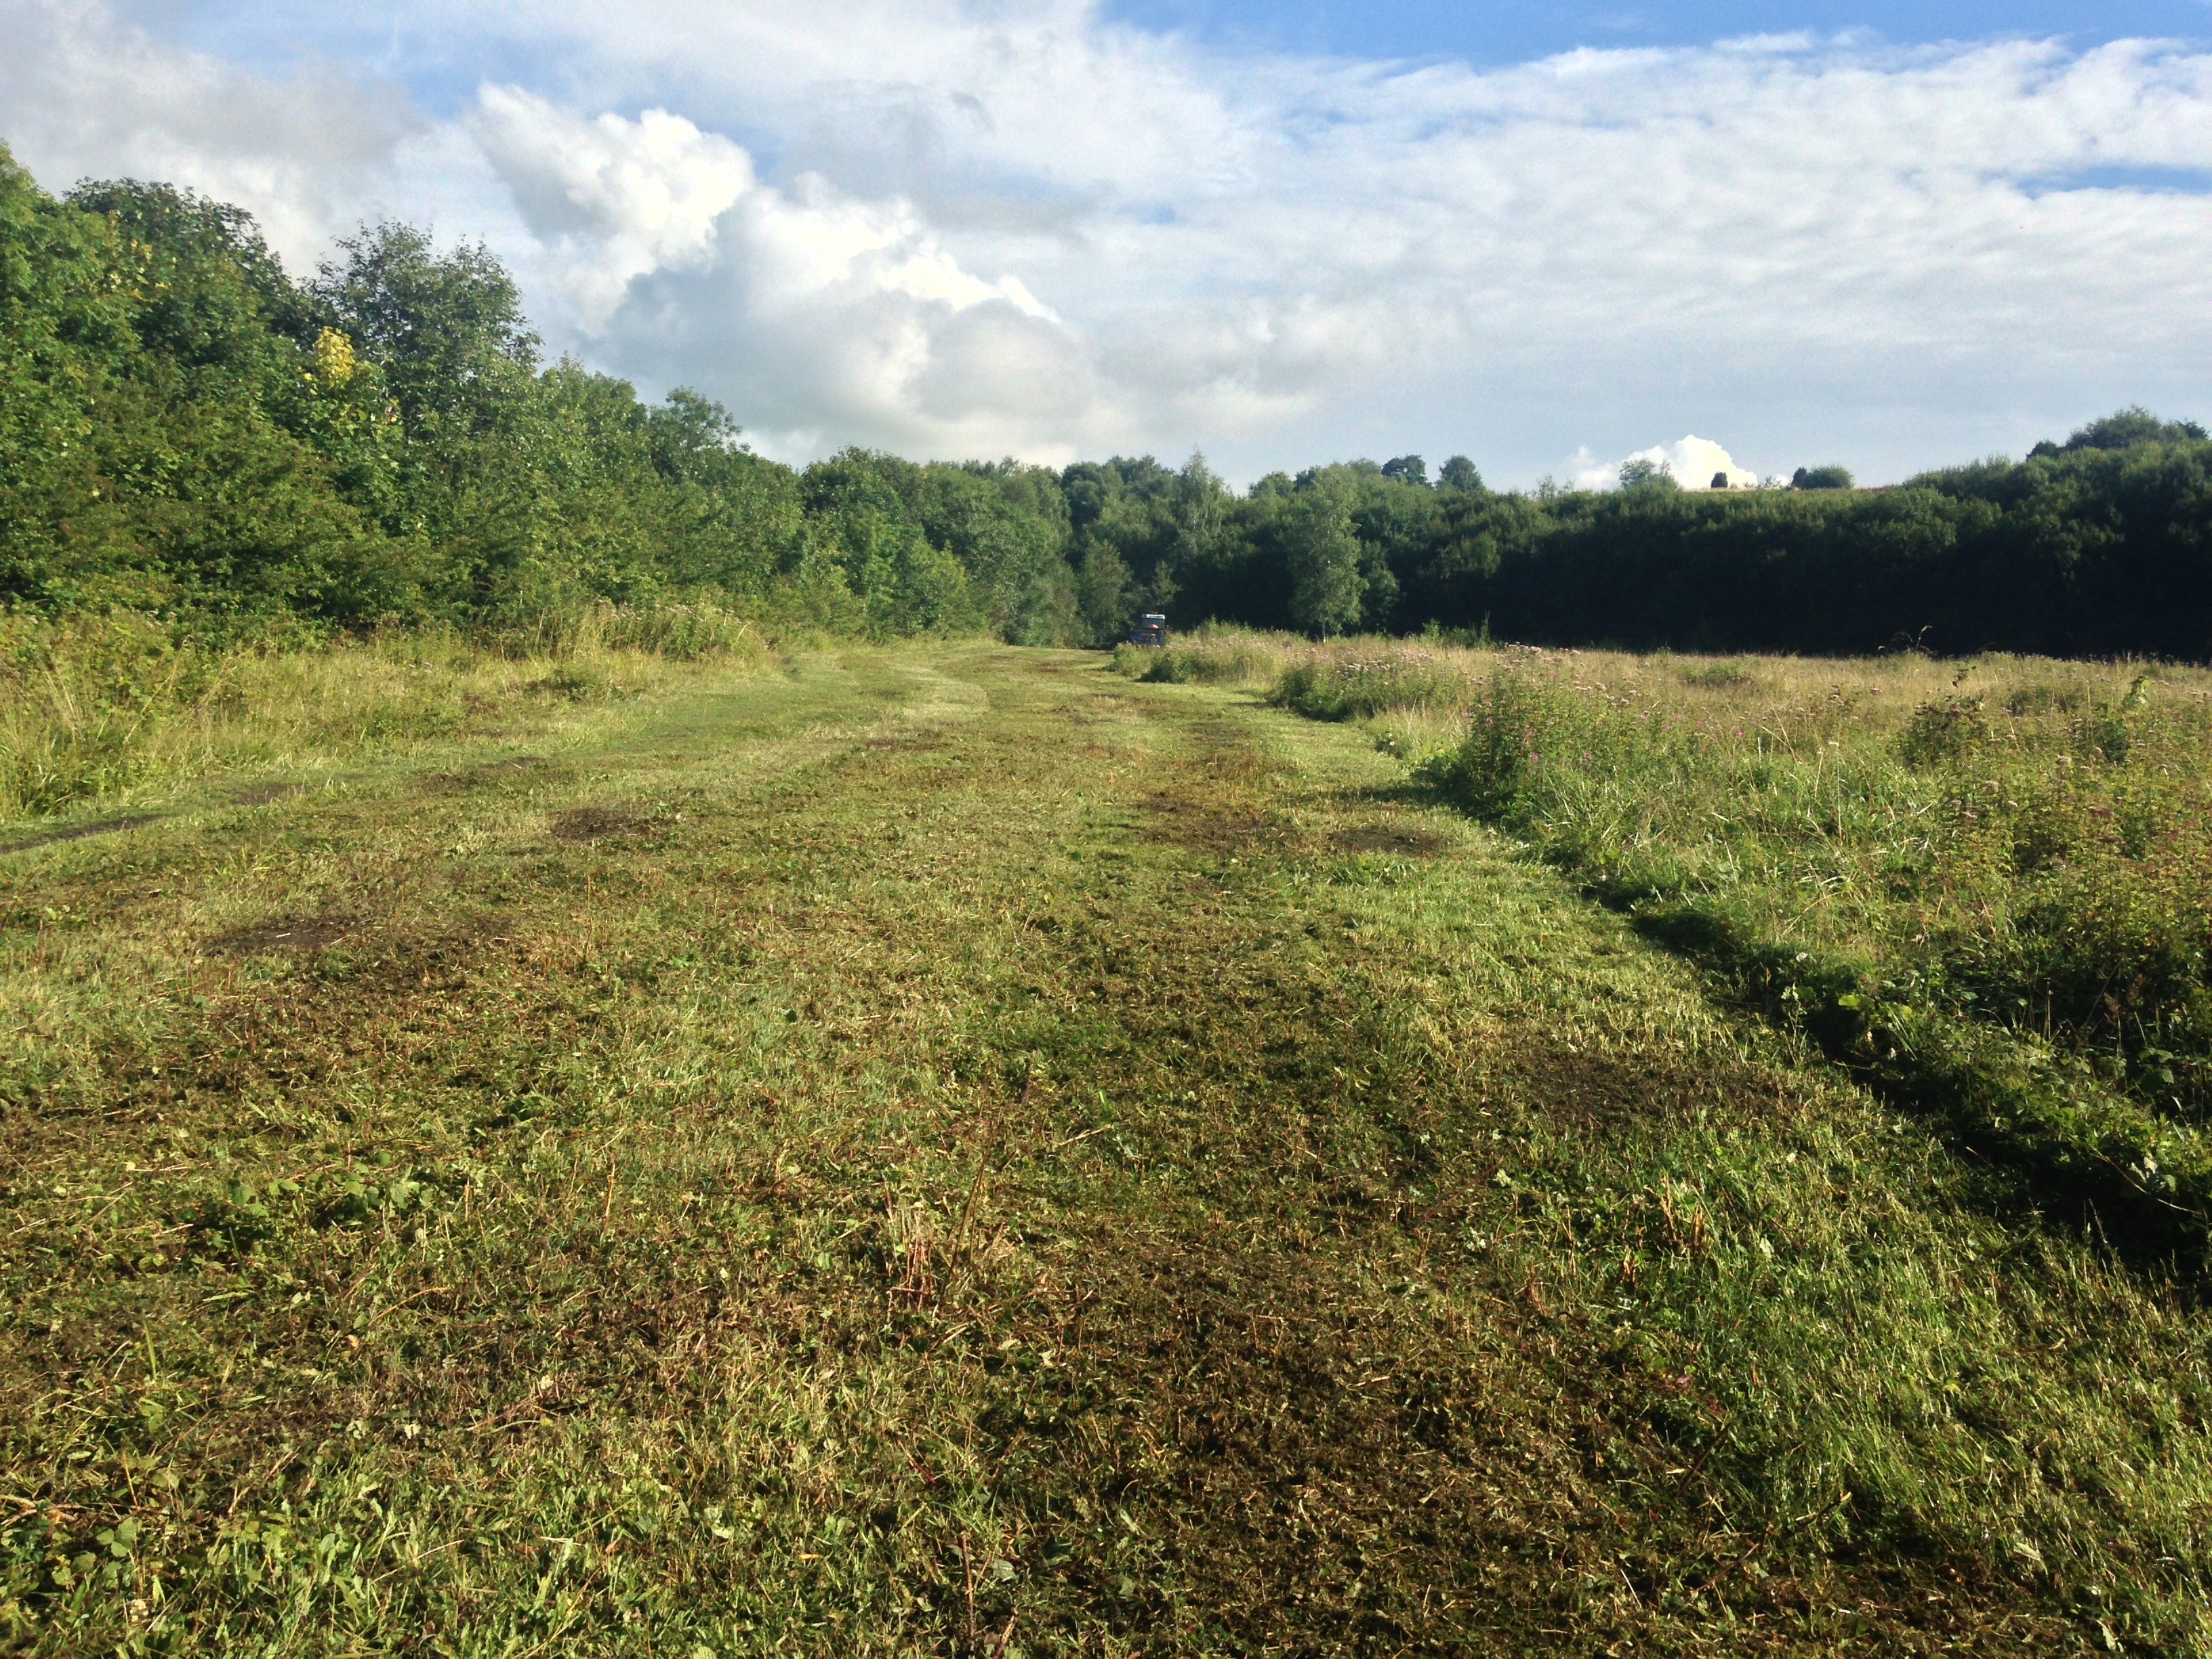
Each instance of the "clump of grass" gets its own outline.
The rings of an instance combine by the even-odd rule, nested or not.
[[[1289,664],[1306,649],[1304,642],[1291,635],[1208,623],[1188,633],[1176,635],[1164,647],[1146,647],[1124,642],[1115,647],[1113,662],[1116,672],[1140,682],[1255,686],[1273,684]]]
[[[1340,720],[1409,709],[1463,708],[1472,701],[1477,684],[1463,667],[1437,651],[1413,647],[1399,647],[1379,651],[1351,649],[1318,653],[1285,669],[1273,694],[1276,702],[1310,718]]]
[[[1467,808],[1510,830],[1743,981],[1905,1091],[1939,1098],[2023,1161],[2069,1172],[2200,1232],[2212,1219],[2212,1147],[2198,1135],[2212,1102],[2212,700],[2202,676],[2082,668],[2056,684],[2045,675],[1993,699],[1970,667],[1947,686],[1907,685],[1908,697],[1883,695],[1899,671],[1870,665],[1767,665],[1759,673],[1644,676],[1621,664],[1607,683],[1580,659],[1527,656],[1495,667],[1457,746],[1428,764],[1428,776]]]
[[[659,682],[675,663],[714,659],[725,666],[767,665],[775,653],[750,623],[708,606],[673,605],[638,611],[602,606],[507,635],[477,639],[447,630],[407,630],[333,641],[294,634],[242,642],[204,640],[161,620],[129,614],[53,620],[24,615],[0,617],[0,818],[52,814],[88,799],[139,797],[210,775],[326,764],[335,757],[383,750],[492,729],[549,699],[567,702],[603,699]]]

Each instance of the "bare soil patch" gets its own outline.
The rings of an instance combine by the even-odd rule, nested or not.
[[[259,806],[271,804],[306,792],[317,786],[306,783],[291,782],[256,785],[234,792],[228,798],[230,804],[241,806]]]
[[[1226,852],[1261,847],[1281,848],[1295,838],[1293,830],[1283,820],[1261,813],[1220,809],[1179,792],[1162,791],[1151,797],[1145,805],[1154,819],[1150,836],[1155,840],[1201,852]]]
[[[0,848],[0,853],[12,853],[116,833],[161,821],[171,815],[164,813],[144,813],[62,829],[12,842]]]
[[[430,786],[443,792],[453,793],[514,783],[524,778],[550,779],[564,775],[566,767],[545,757],[524,755],[470,767],[455,771],[433,775],[429,781]]]
[[[615,809],[589,806],[567,810],[553,816],[550,827],[554,838],[565,842],[581,843],[614,838],[644,828],[651,821],[634,812]]]
[[[277,917],[216,935],[207,942],[207,949],[219,954],[239,957],[287,951],[305,954],[325,949],[353,932],[358,925],[355,918],[338,915]]]
[[[1434,857],[1447,850],[1451,843],[1444,837],[1429,830],[1406,826],[1366,825],[1340,830],[1330,836],[1330,845],[1339,850],[1352,853],[1389,853],[1411,857]]]

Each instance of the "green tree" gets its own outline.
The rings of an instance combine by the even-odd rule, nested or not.
[[[2172,444],[2206,441],[2207,429],[2194,421],[2167,422],[2138,404],[2091,422],[2072,434],[2057,453],[2069,453],[2084,450],[2120,450],[2148,444]]]
[[[1445,460],[1437,477],[1440,487],[1452,490],[1478,492],[1485,489],[1483,480],[1474,463],[1464,454],[1456,454]]]
[[[1133,615],[1131,572],[1111,541],[1103,538],[1092,541],[1084,553],[1077,580],[1079,614],[1086,642],[1096,647],[1108,646],[1127,634]]]
[[[1364,587],[1360,544],[1353,533],[1348,490],[1335,479],[1316,477],[1303,483],[1291,501],[1286,529],[1292,616],[1299,628],[1324,638],[1354,629],[1361,620]]]
[[[1850,490],[1855,487],[1855,477],[1849,469],[1838,464],[1811,467],[1798,467],[1793,475],[1790,487],[1800,490]]]

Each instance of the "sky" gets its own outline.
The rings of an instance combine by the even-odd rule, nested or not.
[[[89,177],[162,178],[248,207],[302,275],[361,222],[398,217],[489,246],[515,270],[549,349],[631,380],[649,398],[687,384],[726,403],[763,453],[799,462],[857,443],[921,458],[1206,454],[1231,480],[1359,456],[1470,454],[1495,486],[1606,482],[1631,455],[1666,459],[1692,485],[1840,461],[1869,483],[2029,446],[2124,404],[2212,418],[2212,6],[2201,0],[1843,4],[1812,0],[1358,4],[1335,0],[0,0],[0,141],[50,190]]]

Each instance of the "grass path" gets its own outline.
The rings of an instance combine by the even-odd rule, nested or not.
[[[159,821],[0,858],[0,1652],[829,1654],[2201,1651],[2211,1488],[2206,1315],[1999,1204],[1930,1139],[1706,1003],[1695,980],[1488,834],[1404,795],[1396,767],[1354,738],[1205,687],[1132,685],[1086,656],[975,646],[822,655],[769,679],[696,678],[533,747],[530,735],[249,805],[208,794]]]

